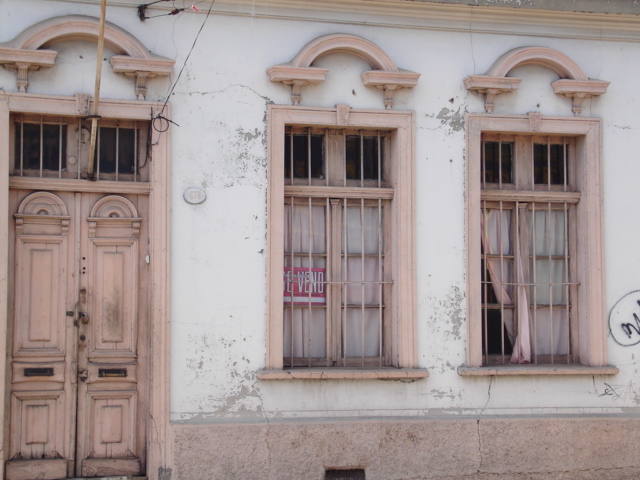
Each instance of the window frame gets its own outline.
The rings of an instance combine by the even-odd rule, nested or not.
[[[289,165],[290,175],[285,177],[285,210],[291,208],[292,203],[304,210],[313,206],[324,208],[325,233],[324,253],[315,252],[315,256],[324,256],[326,275],[326,303],[321,307],[325,313],[325,335],[322,341],[326,348],[323,356],[305,355],[294,357],[294,341],[285,334],[284,344],[290,353],[284,356],[284,367],[365,368],[388,366],[390,357],[389,346],[383,339],[389,338],[389,316],[385,299],[391,298],[391,285],[386,284],[391,266],[388,244],[389,233],[386,227],[386,217],[395,192],[387,184],[391,130],[376,129],[328,128],[286,126],[285,151],[289,140],[293,144],[290,134],[322,135],[322,177],[294,177],[292,165],[286,164],[293,161],[292,148],[284,158],[285,173]],[[378,313],[378,330],[377,355],[347,355],[343,348],[347,328],[344,323],[354,309],[361,309],[364,316],[365,304],[347,305],[347,287],[339,282],[347,281],[347,273],[345,235],[346,222],[345,215],[347,209],[376,208],[381,224],[378,240],[383,247],[377,254],[381,276],[366,281],[382,282],[376,288],[380,300],[375,308]],[[380,168],[378,179],[347,179],[347,137],[358,136],[361,145],[366,134],[378,139],[377,164]],[[308,319],[317,308],[308,305],[285,302],[284,307],[285,328],[293,338],[293,318],[306,310]],[[311,258],[312,254],[284,250],[285,266],[305,257]],[[308,332],[304,339],[309,341],[309,347],[315,349],[318,336]],[[326,187],[327,194],[317,197],[312,194],[316,186]],[[371,347],[363,336],[361,346]],[[358,282],[354,281],[350,288],[357,288]],[[364,253],[357,254],[364,261]],[[290,209],[285,215],[293,215]],[[367,309],[375,306],[367,303]],[[364,330],[365,320],[360,324]],[[293,232],[284,232],[285,237]]]
[[[16,112],[11,114],[10,123],[10,136],[12,140],[10,147],[10,157],[12,161],[8,168],[10,176],[20,178],[54,178],[70,180],[79,180],[86,177],[89,152],[89,142],[82,138],[90,133],[90,124],[83,115],[60,115]],[[150,136],[152,127],[149,119],[142,120],[134,118],[130,119],[110,118],[101,118],[96,139],[96,159],[95,168],[96,180],[139,183],[150,183],[150,167],[148,159],[150,155]],[[19,151],[18,144],[24,140],[21,136],[21,124],[40,125],[41,129],[45,125],[66,127],[66,133],[59,138],[64,140],[66,150],[59,146],[61,156],[58,161],[63,157],[67,159],[72,156],[77,159],[74,165],[66,164],[65,168],[51,169],[31,169],[18,166]],[[113,172],[100,172],[100,149],[101,135],[104,128],[134,130],[134,145],[133,149],[135,172],[131,173],[120,172],[117,167]],[[77,133],[84,130],[85,134]]]
[[[390,233],[391,268],[393,280],[389,332],[390,366],[401,368],[414,368],[417,363],[415,326],[414,223],[414,142],[415,120],[413,112],[405,111],[350,109],[346,122],[341,108],[320,108],[296,106],[268,105],[268,118],[267,257],[267,333],[266,368],[270,370],[283,370],[283,304],[282,277],[284,269],[284,221],[285,189],[284,172],[285,130],[287,126],[302,126],[343,129],[370,129],[391,130],[390,150],[387,154],[391,160],[387,171],[389,175],[387,182],[396,190],[390,206],[387,227]],[[324,187],[309,186],[316,195],[322,195]],[[335,370],[341,367],[321,367],[326,370]],[[354,186],[355,191],[368,189]]]
[[[492,260],[501,260],[501,275],[508,275],[511,279],[511,300],[508,304],[500,302],[497,296],[491,301],[483,301],[484,346],[484,366],[492,366],[513,363],[544,365],[555,364],[575,364],[573,346],[577,346],[577,311],[572,300],[578,298],[575,267],[576,259],[576,219],[575,208],[580,199],[580,193],[576,191],[575,168],[575,136],[506,135],[482,133],[482,141],[485,154],[483,170],[488,171],[486,152],[487,142],[511,145],[508,164],[511,168],[509,182],[505,182],[500,168],[497,181],[490,182],[481,177],[481,196],[482,214],[486,220],[489,212],[506,212],[509,219],[508,234],[502,233],[512,247],[509,253],[487,252],[485,247],[482,253],[483,265]],[[563,245],[563,254],[541,255],[529,251],[532,232],[517,227],[523,223],[522,216],[524,212],[548,213],[553,212],[564,212]],[[511,351],[518,352],[517,346],[510,343],[511,348],[507,349],[505,333],[507,321],[503,316],[505,311],[511,311],[512,320],[519,330],[523,327],[519,318],[521,296],[515,293],[519,285],[517,272],[519,268],[524,276],[524,285],[536,281],[537,287],[525,287],[529,290],[527,310],[533,315],[523,322],[532,322],[531,349],[530,355],[514,353],[514,358]],[[550,314],[557,307],[567,310],[567,323],[557,338],[552,332],[554,320],[550,321],[551,337],[545,337],[549,342],[560,341],[562,334],[567,333],[567,353],[539,353],[547,347],[545,339],[540,343],[538,313],[549,307]],[[535,151],[537,144],[547,148],[547,155],[553,145],[563,147],[562,161],[563,165],[562,183],[551,183],[551,176],[547,175],[547,182],[537,182],[536,177]],[[545,296],[545,277],[536,276],[536,268],[531,269],[529,262],[551,261],[564,260],[564,286],[555,285],[551,305],[538,300]],[[500,310],[500,335],[501,353],[489,352],[489,312]],[[488,299],[493,292],[491,275],[485,269],[482,295]],[[515,261],[523,252],[517,253],[518,245],[525,245],[527,260]],[[544,192],[545,198],[527,195],[532,192]],[[560,287],[560,301],[554,301]],[[498,157],[504,159],[504,153]]]
[[[593,118],[542,116],[539,123],[529,115],[506,115],[466,114],[466,127],[467,175],[466,179],[467,280],[467,367],[481,367],[488,370],[495,370],[495,366],[483,366],[482,341],[481,250],[480,243],[482,137],[486,134],[552,136],[572,136],[576,138],[575,157],[575,190],[580,193],[580,200],[576,207],[576,280],[579,292],[576,303],[578,330],[575,351],[582,365],[597,367],[605,366],[607,362],[603,243],[602,192],[602,119]],[[519,369],[530,367],[531,372],[550,373],[536,365],[518,365]],[[533,191],[526,194],[542,202],[546,191]]]

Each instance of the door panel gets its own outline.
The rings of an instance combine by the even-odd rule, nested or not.
[[[48,458],[52,459],[62,457],[63,452],[60,448],[63,444],[64,425],[62,421],[64,405],[64,391],[46,391],[42,392],[14,392],[11,399],[13,418],[21,427],[12,431],[14,452],[22,452],[24,457],[39,459]]]
[[[16,250],[18,268],[16,270],[16,318],[23,320],[15,326],[14,356],[39,356],[64,357],[65,335],[64,323],[65,319],[64,300],[66,296],[66,257],[67,245],[66,238],[46,235],[18,235]]]
[[[15,222],[12,226],[14,267],[13,271],[12,344],[10,415],[10,456],[6,469],[7,480],[57,479],[76,476],[139,475],[145,473],[147,386],[146,381],[147,333],[146,251],[139,250],[146,245],[147,223],[137,215],[139,210],[146,214],[148,197],[143,195],[120,196],[95,193],[14,191],[10,195],[10,206]]]
[[[81,287],[86,288],[87,296],[79,307],[88,313],[88,322],[79,326],[80,333],[86,332],[86,342],[80,342],[80,348],[87,353],[79,356],[80,368],[87,371],[87,380],[79,385],[78,439],[76,475],[81,476],[124,474],[138,474],[144,459],[144,438],[140,433],[139,392],[145,392],[145,386],[138,383],[137,372],[140,358],[146,358],[144,343],[138,341],[138,326],[145,315],[139,307],[138,296],[147,268],[141,268],[139,260],[139,238],[141,227],[141,219],[133,202],[123,197],[112,195],[97,200],[88,215],[87,234],[83,237],[87,253],[81,257],[88,273],[81,278]]]
[[[137,316],[135,289],[137,276],[137,240],[121,239],[98,239],[92,238],[91,243],[93,248],[89,260],[93,266],[94,275],[90,278],[92,285],[88,290],[96,292],[93,296],[95,300],[89,316],[96,321],[91,322],[91,337],[96,341],[90,345],[89,355],[94,358],[104,355],[114,355],[135,356]]]

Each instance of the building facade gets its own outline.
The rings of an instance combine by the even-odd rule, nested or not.
[[[640,77],[640,6],[624,1],[402,1],[398,0],[157,2],[108,1],[103,33],[99,0],[0,0],[0,196],[0,337],[7,347],[1,360],[3,475],[9,480],[144,476],[153,480],[242,479],[631,479],[640,476],[640,383],[635,355],[640,354],[640,199],[635,77]],[[96,55],[102,38],[100,94],[96,103]]]

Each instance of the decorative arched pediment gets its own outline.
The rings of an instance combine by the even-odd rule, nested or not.
[[[35,192],[26,197],[21,203],[18,210],[18,214],[23,215],[40,215],[67,216],[68,212],[66,206],[59,197],[52,193],[48,192]]]
[[[32,193],[22,200],[17,212],[14,216],[16,221],[16,233],[21,235],[24,231],[25,225],[54,225],[60,228],[60,234],[67,236],[70,218],[65,204],[59,197],[52,193],[42,191]]]
[[[311,83],[319,83],[325,80],[328,70],[311,66],[316,59],[324,55],[335,53],[347,53],[359,57],[368,63],[373,70],[362,73],[362,78],[364,86],[372,86],[385,91],[385,105],[387,109],[392,108],[394,92],[401,88],[410,88],[416,85],[421,74],[399,69],[388,55],[375,44],[361,37],[345,34],[331,34],[316,38],[303,47],[297,55],[288,63],[274,66],[267,70],[271,82],[280,82],[292,86],[292,99],[293,105],[299,105],[301,100],[301,87]]]
[[[517,90],[522,80],[517,78],[507,77],[510,71],[517,67],[527,65],[537,65],[550,69],[562,78],[551,83],[554,92],[572,98],[574,115],[580,115],[583,98],[605,94],[610,82],[593,79],[589,79],[579,65],[566,55],[556,50],[545,47],[521,47],[512,50],[499,57],[485,75],[475,75],[464,78],[466,89],[485,94],[485,109],[488,114],[493,112],[495,96],[501,93]]]
[[[126,218],[130,219],[134,218],[138,218],[137,210],[131,201],[121,196],[115,195],[110,195],[99,200],[94,206],[91,211],[90,217],[103,218]]]
[[[101,199],[94,205],[88,218],[89,224],[89,237],[104,236],[115,236],[138,237],[140,229],[141,221],[136,208],[131,201],[121,196],[115,195],[110,195]],[[102,231],[101,235],[96,235],[99,229]],[[106,235],[108,231],[112,232],[112,235]]]
[[[21,92],[26,92],[28,84],[28,71],[53,66],[58,52],[47,48],[60,42],[74,40],[88,40],[97,42],[100,24],[99,19],[87,16],[72,15],[45,20],[26,29],[11,41],[0,44],[0,63],[7,68],[18,72],[18,87]],[[168,76],[172,71],[175,61],[154,54],[144,47],[142,43],[129,33],[113,24],[105,22],[105,46],[117,54],[111,58],[111,64],[114,72],[123,74],[136,78],[136,95],[142,101],[146,93],[146,79],[158,76]]]

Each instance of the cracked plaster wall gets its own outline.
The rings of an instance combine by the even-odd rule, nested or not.
[[[343,23],[291,21],[215,15],[210,18],[172,96],[172,149],[172,321],[171,400],[172,420],[194,424],[234,420],[363,417],[513,415],[640,414],[639,347],[623,348],[609,341],[609,362],[621,369],[616,377],[461,378],[455,369],[466,362],[464,196],[464,113],[484,111],[482,98],[465,90],[462,80],[467,75],[484,73],[499,56],[512,48],[538,44],[558,49],[573,58],[589,76],[613,82],[606,96],[585,102],[583,115],[604,117],[605,256],[607,263],[607,309],[627,292],[639,289],[640,192],[634,180],[640,176],[635,84],[640,65],[627,59],[640,55],[640,44],[536,36],[498,35],[388,28]],[[417,88],[397,92],[395,108],[416,111],[416,245],[418,358],[420,367],[429,368],[431,378],[411,383],[387,381],[268,382],[256,380],[255,372],[264,367],[266,310],[266,108],[269,103],[290,104],[289,88],[268,82],[266,68],[289,60],[312,38],[334,32],[357,34],[378,44],[400,67],[423,73]],[[325,84],[302,88],[303,104],[323,106],[345,103],[358,108],[382,108],[381,92],[363,87],[359,75],[369,68],[362,60],[343,54],[321,57],[317,65],[331,69]],[[155,53],[176,59],[175,78],[204,16],[184,15],[140,23],[133,9],[110,6],[108,19],[132,33]],[[570,115],[570,100],[554,95],[549,83],[558,77],[540,67],[527,66],[512,71],[524,80],[518,94],[503,94],[496,100],[496,114],[539,111],[546,115]],[[29,74],[31,91],[65,94],[93,91],[89,75],[92,46],[82,43],[61,43],[58,67]],[[8,16],[0,18],[0,43],[11,39],[25,27],[48,17],[74,13],[97,15],[95,5],[29,0],[28,8],[7,10]],[[133,99],[132,82],[104,69],[106,97]],[[183,191],[192,185],[206,189],[207,201],[200,205],[188,205],[182,198]],[[169,79],[149,80],[149,100],[162,100],[170,88]],[[0,87],[15,92],[15,75],[0,68]],[[8,0],[0,0],[0,7],[8,7]]]

